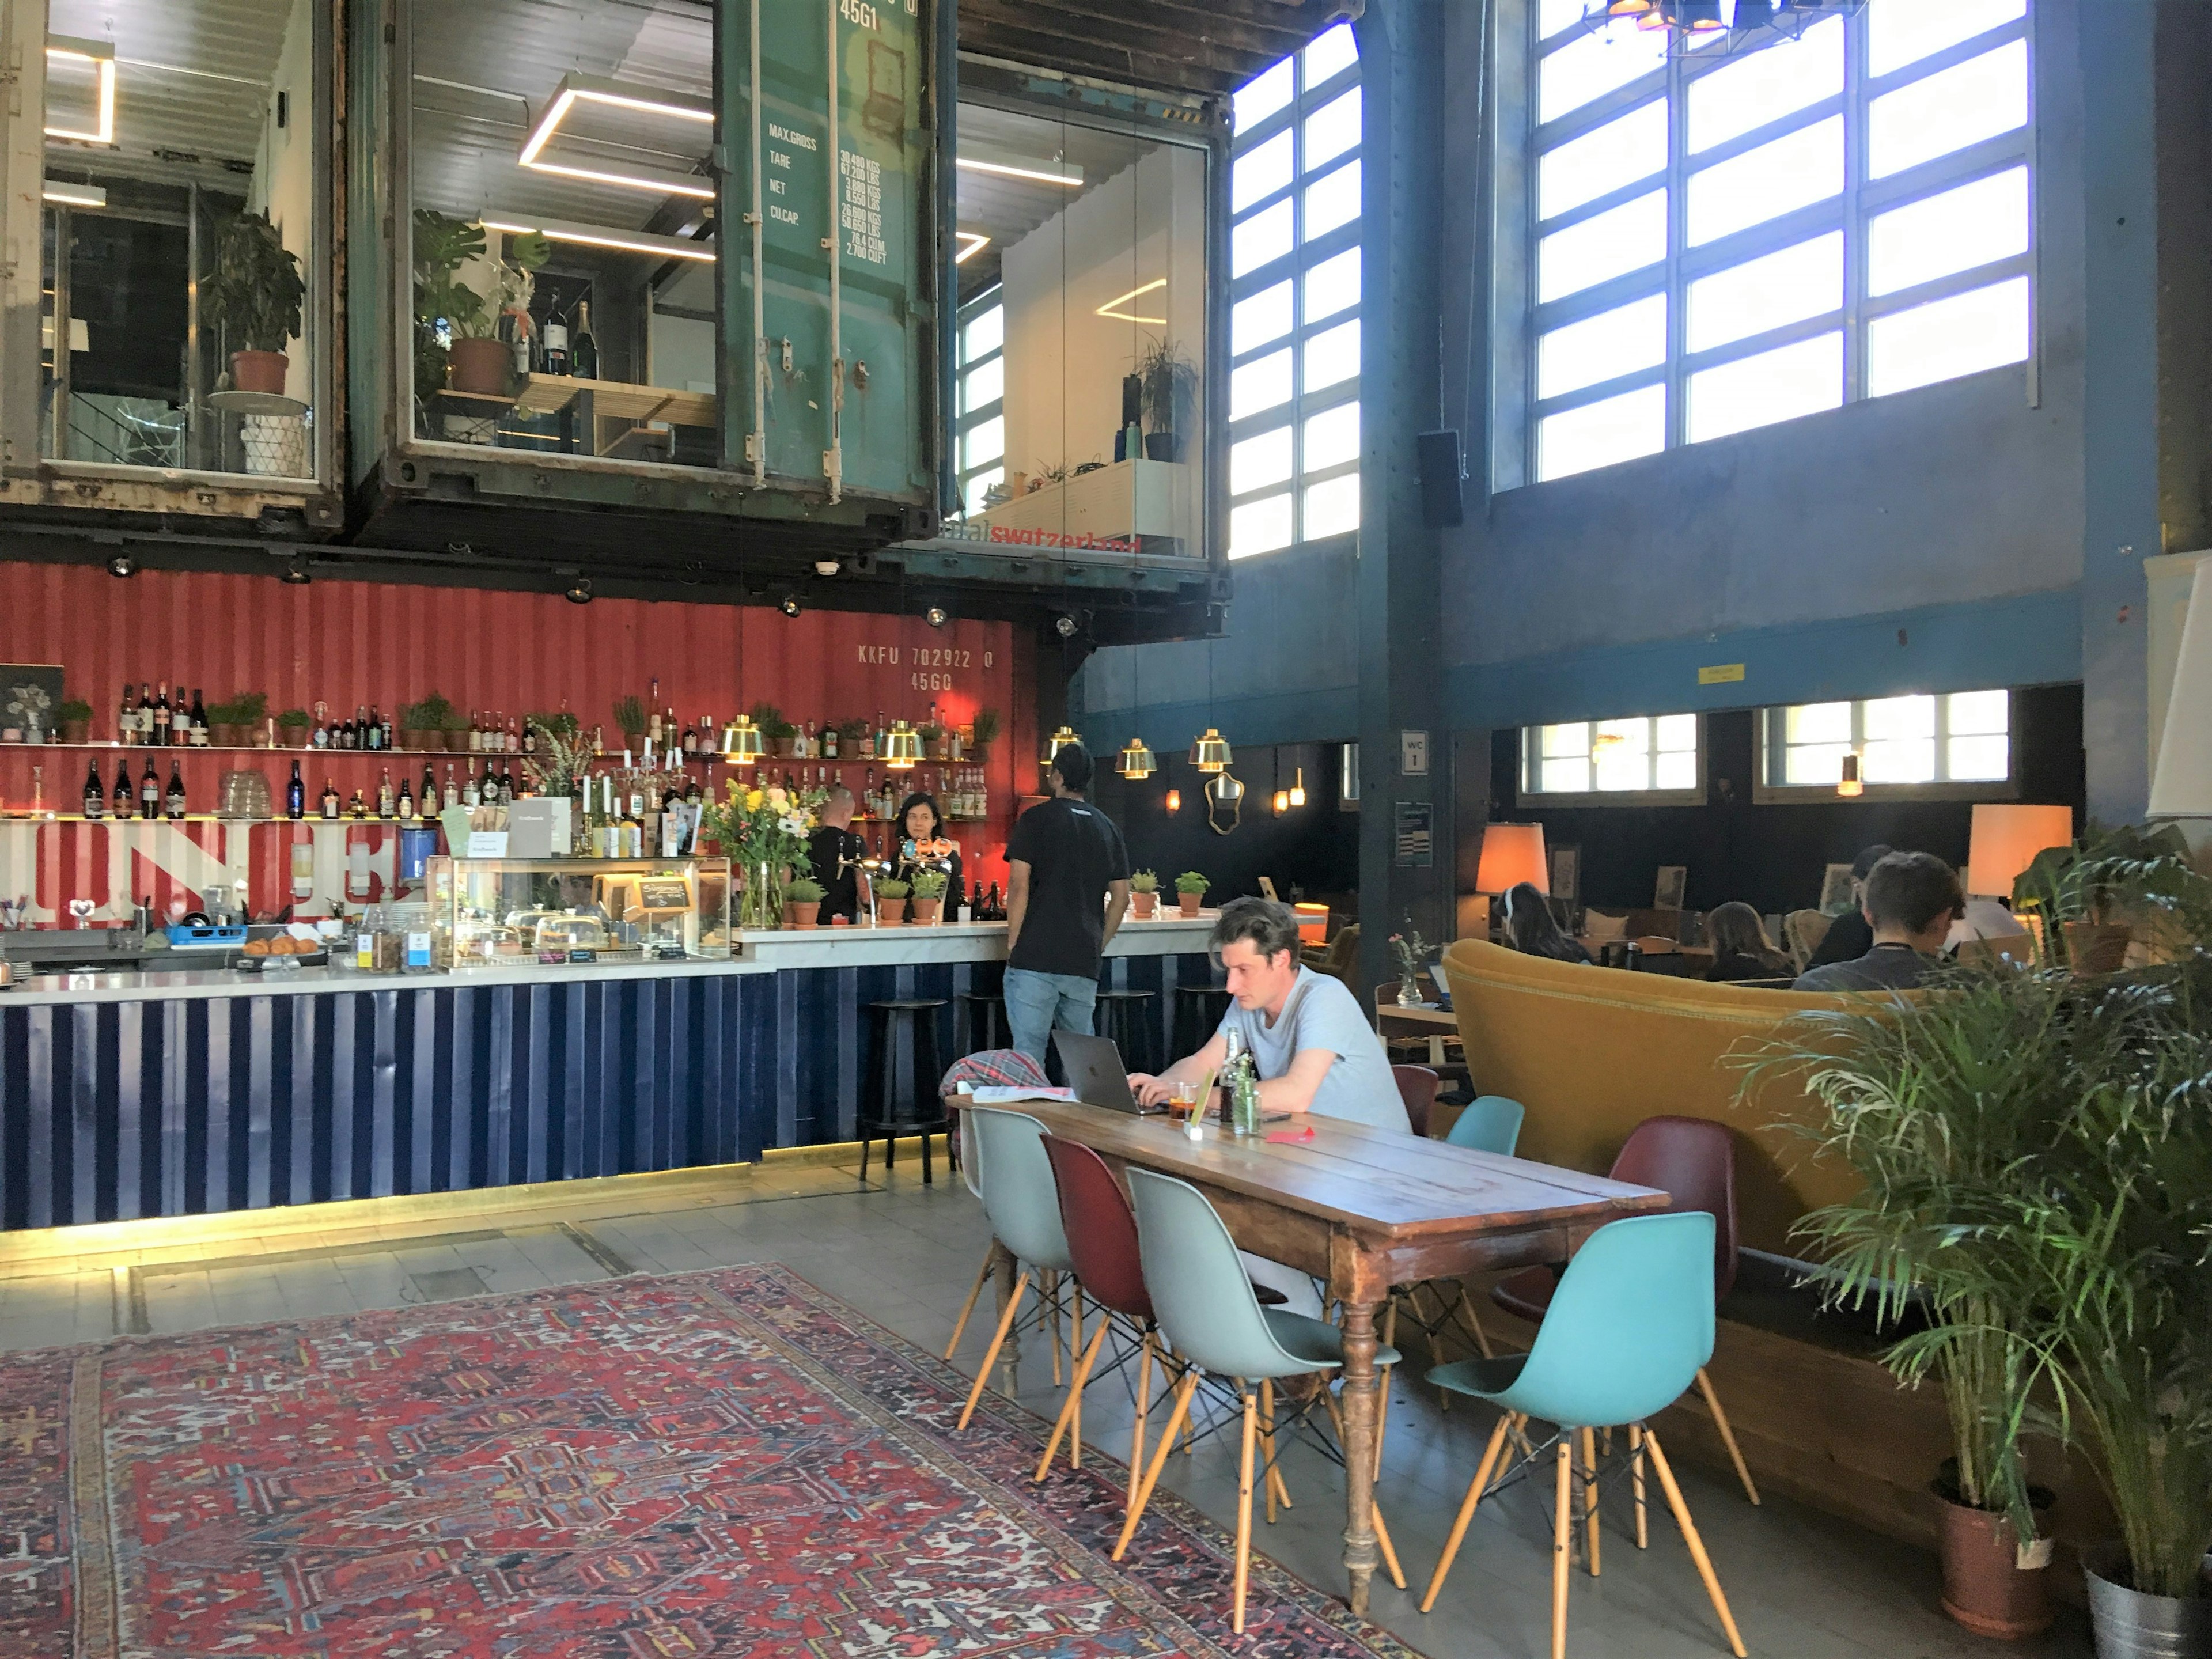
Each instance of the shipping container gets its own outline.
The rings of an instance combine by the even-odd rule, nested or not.
[[[362,0],[350,9],[349,387],[359,545],[464,556],[478,566],[599,559],[726,574],[746,558],[769,562],[863,550],[936,528],[944,391],[940,365],[950,127],[938,94],[950,71],[950,8],[931,0],[475,0],[466,6]]]

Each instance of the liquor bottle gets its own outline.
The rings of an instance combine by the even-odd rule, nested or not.
[[[472,770],[466,777],[463,805],[472,809],[483,804],[480,787],[475,774]]]
[[[840,758],[840,733],[836,726],[831,723],[825,723],[822,736],[823,757],[825,760],[835,761]]]
[[[377,793],[377,816],[381,819],[389,821],[395,817],[396,798],[388,768],[381,769]]]
[[[150,743],[153,726],[151,690],[149,683],[141,682],[133,716],[134,744],[142,745]]]
[[[437,789],[433,763],[426,760],[417,798],[420,814],[426,818],[434,816],[437,811]]]
[[[190,713],[190,741],[195,746],[205,747],[209,740],[209,726],[204,702],[202,688],[194,688]]]
[[[84,791],[84,817],[90,822],[99,820],[105,815],[106,803],[105,787],[100,775],[97,758],[91,763]]]
[[[317,750],[325,750],[332,745],[332,732],[324,717],[322,705],[319,703],[317,722],[313,729],[313,745]]]
[[[459,789],[454,775],[454,763],[449,761],[446,766],[446,775],[442,790],[432,792],[428,784],[428,770],[426,765],[426,798],[434,803],[433,810],[440,811],[459,805]]]
[[[143,819],[153,819],[161,816],[161,787],[156,774],[153,760],[149,757],[138,788],[139,817]]]
[[[304,817],[306,811],[306,796],[298,759],[294,759],[291,763],[289,778],[286,788],[286,805],[288,817],[295,822]]]
[[[127,761],[119,760],[112,797],[112,813],[116,819],[128,819],[132,814],[133,794]]]
[[[599,372],[599,349],[590,327],[588,301],[578,301],[576,331],[570,349],[574,374],[580,379],[598,379]]]
[[[339,818],[341,812],[341,801],[333,780],[326,775],[325,786],[320,798],[320,817],[326,821],[334,821]]]
[[[362,790],[357,787],[352,793],[349,809],[351,817],[356,820],[365,820],[368,816],[367,805]]]
[[[542,331],[542,371],[547,374],[566,376],[571,374],[571,366],[568,330],[565,323],[550,316]]]
[[[173,820],[181,820],[186,816],[187,804],[185,787],[179,769],[180,763],[173,759],[171,775],[166,789],[165,800],[167,817]]]
[[[416,817],[416,802],[410,781],[403,772],[396,799],[396,816],[402,822],[412,822]]]
[[[521,752],[521,735],[519,717],[511,715],[507,718],[504,744],[504,752],[511,755]]]
[[[366,746],[371,750],[384,750],[389,748],[388,734],[380,712],[374,706],[371,706],[368,721],[368,740]]]
[[[482,735],[480,718],[477,710],[471,708],[468,714],[467,752],[478,752],[481,748]]]
[[[515,798],[515,787],[511,765],[503,761],[500,787],[500,802],[503,805],[512,804]]]
[[[172,712],[165,681],[159,683],[158,696],[153,706],[153,744],[156,746],[167,746],[171,739],[171,724]]]

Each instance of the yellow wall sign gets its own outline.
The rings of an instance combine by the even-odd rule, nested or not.
[[[1707,685],[1742,682],[1746,677],[1746,665],[1741,663],[1703,666],[1698,670],[1698,678],[1699,685]]]

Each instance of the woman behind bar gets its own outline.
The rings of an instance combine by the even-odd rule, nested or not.
[[[945,904],[948,920],[965,896],[958,846],[944,837],[942,815],[936,799],[930,793],[917,791],[908,795],[899,807],[894,875],[899,879],[910,882],[917,870],[927,867],[945,870],[949,877]],[[944,852],[925,852],[921,849],[940,846]]]
[[[1518,951],[1571,963],[1589,965],[1591,960],[1586,950],[1558,924],[1543,894],[1532,884],[1524,882],[1510,888],[1504,896],[1504,930],[1507,943]]]

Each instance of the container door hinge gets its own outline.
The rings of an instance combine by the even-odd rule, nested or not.
[[[757,431],[746,434],[744,443],[744,459],[749,463],[758,464],[762,458],[762,434]]]
[[[793,343],[790,337],[782,337],[780,343],[781,370],[788,375],[794,370],[794,353]]]

